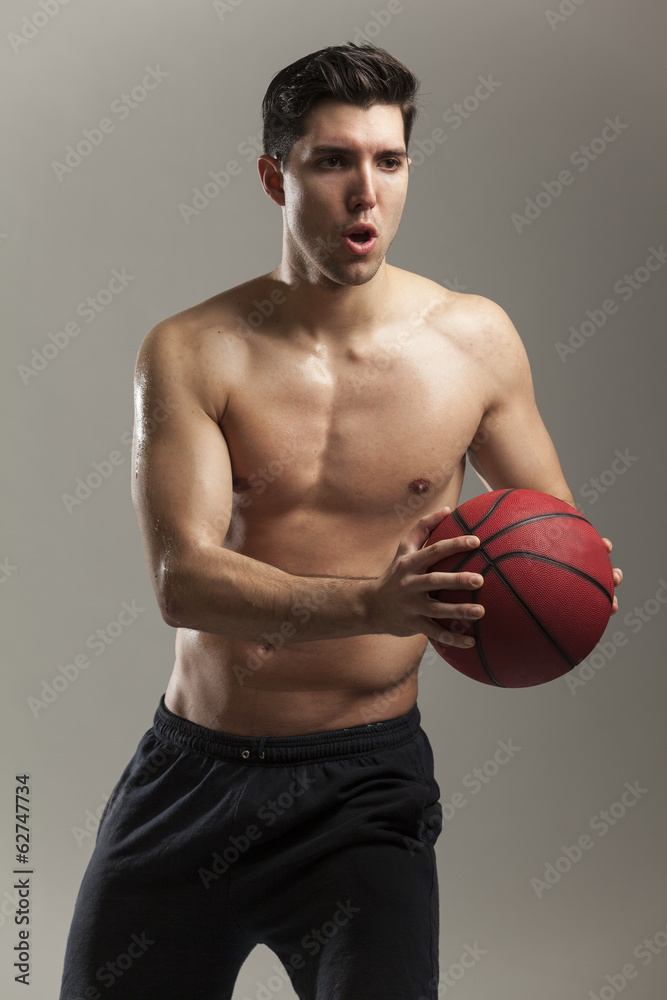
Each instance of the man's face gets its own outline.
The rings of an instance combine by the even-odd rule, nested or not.
[[[370,280],[381,265],[397,231],[407,192],[409,162],[405,148],[401,110],[397,105],[375,105],[366,110],[327,98],[316,103],[307,120],[305,135],[293,146],[284,177],[284,223],[291,254],[303,272],[316,281],[324,277],[336,283],[358,285]],[[355,223],[371,223],[377,231],[377,240],[369,253],[357,254],[343,238],[343,234]]]

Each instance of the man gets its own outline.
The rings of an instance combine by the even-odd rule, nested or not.
[[[525,487],[574,502],[535,404],[526,354],[505,311],[484,297],[450,292],[431,280],[386,264],[385,256],[399,225],[408,187],[407,146],[415,116],[417,79],[380,47],[348,44],[309,55],[275,75],[263,101],[265,153],[257,162],[263,189],[284,214],[282,259],[277,268],[156,325],[141,345],[136,370],[137,412],[132,489],[156,597],[165,622],[176,629],[176,664],[153,721],[108,802],[70,930],[61,1000],[113,985],[113,998],[231,999],[238,970],[253,946],[263,942],[277,954],[301,1000],[415,999],[438,997],[438,892],[434,847],[442,822],[432,751],[417,709],[417,671],[430,637],[455,646],[472,641],[440,626],[438,618],[468,619],[484,614],[478,605],[435,602],[428,592],[480,585],[470,574],[429,573],[430,564],[479,542],[468,535],[421,549],[431,530],[458,501],[467,455],[487,488]],[[235,232],[221,234],[232,248]],[[151,419],[159,406],[168,417]]]

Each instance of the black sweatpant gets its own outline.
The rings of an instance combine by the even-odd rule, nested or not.
[[[230,1000],[241,964],[259,942],[276,952],[300,1000],[431,1000],[437,999],[439,908],[434,845],[443,825],[430,741],[422,729],[417,705],[404,715],[381,722],[296,736],[253,738],[213,731],[168,711],[162,695],[153,721],[106,803],[92,855],[79,891],[67,943],[60,1000]],[[286,979],[278,964],[249,1000],[279,997]]]

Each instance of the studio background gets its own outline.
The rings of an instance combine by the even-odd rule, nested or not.
[[[0,907],[0,985],[5,998],[27,995],[16,981],[14,775],[29,773],[31,793],[31,997],[41,1000],[57,996],[73,903],[94,844],[95,819],[152,718],[173,666],[174,632],[163,623],[153,595],[130,493],[133,369],[141,341],[154,323],[279,264],[282,214],[261,190],[256,164],[261,136],[261,99],[275,71],[321,47],[369,38],[399,58],[421,79],[421,106],[409,150],[413,160],[405,213],[387,261],[452,288],[490,297],[507,311],[526,344],[540,409],[581,512],[614,543],[613,564],[624,568],[619,611],[590,659],[567,677],[535,689],[501,690],[474,683],[428,653],[421,664],[419,706],[432,744],[445,818],[439,843],[441,993],[463,1000],[573,1000],[590,997],[658,1000],[667,982],[664,622],[667,597],[664,518],[665,213],[664,190],[664,6],[651,0],[462,2],[316,3],[297,0],[30,2],[3,5],[4,201],[0,240],[4,274],[5,360],[2,374],[4,503],[1,587],[3,650]],[[272,952],[258,946],[241,970],[233,1000],[295,997]],[[134,612],[99,655],[86,645],[88,636],[116,621],[125,604]],[[500,740],[519,748],[503,766],[492,765]],[[485,489],[468,468],[462,501]],[[467,946],[483,953],[468,969],[459,964]],[[477,767],[487,778],[476,793],[468,777]],[[586,833],[593,845],[576,860],[575,846]],[[86,652],[91,666],[62,672]]]

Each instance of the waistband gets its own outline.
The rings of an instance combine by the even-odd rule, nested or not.
[[[154,716],[153,729],[160,738],[179,747],[230,762],[265,765],[270,764],[287,764],[345,757],[399,746],[413,738],[420,728],[421,716],[416,703],[406,714],[391,719],[340,729],[288,736],[276,736],[250,737],[213,730],[174,714],[166,706],[164,693]]]

